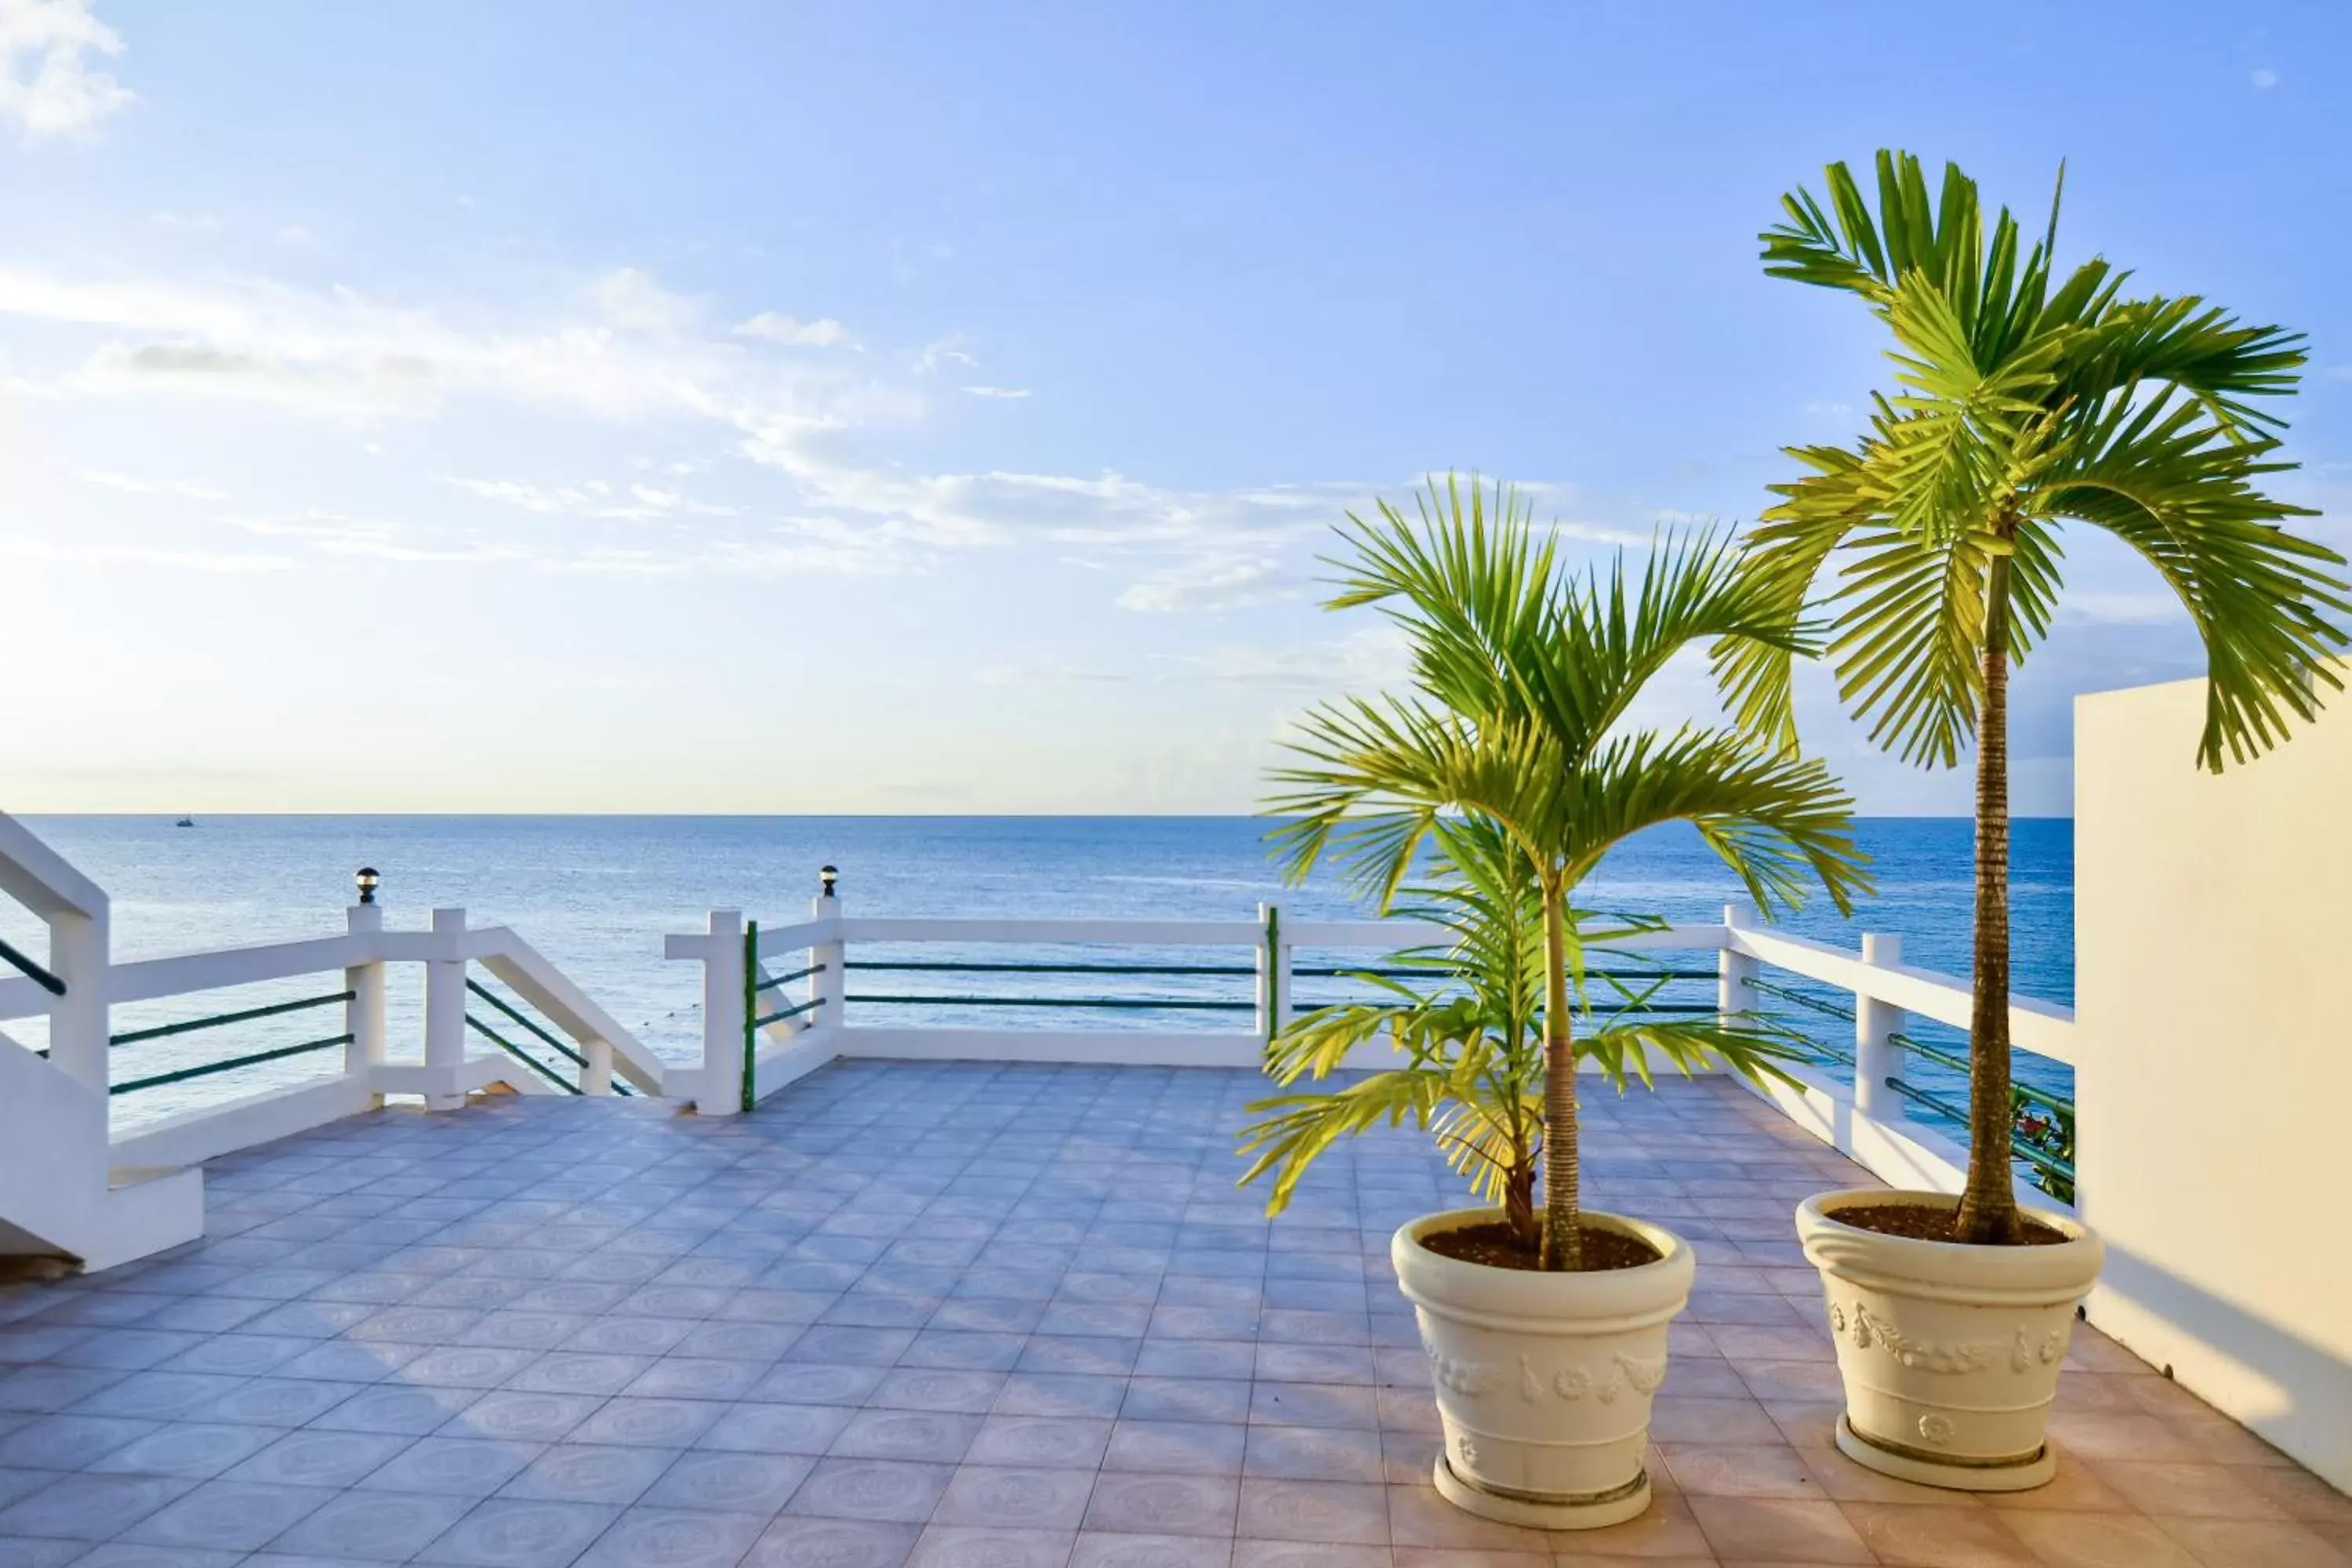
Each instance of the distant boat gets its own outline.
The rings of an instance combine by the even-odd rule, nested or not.
[[[192,817],[183,816],[177,820],[174,826],[184,828],[189,828],[196,826]]]

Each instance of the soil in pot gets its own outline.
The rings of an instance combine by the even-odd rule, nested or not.
[[[1884,1235],[1962,1245],[1955,1233],[1958,1207],[1946,1208],[1917,1205],[1885,1204],[1843,1206],[1830,1212],[1828,1216],[1842,1224]],[[2034,1246],[2061,1245],[2072,1239],[2061,1231],[2025,1215],[2020,1215],[2022,1240],[2015,1245]]]
[[[1421,1237],[1419,1245],[1443,1257],[1500,1268],[1536,1271],[1540,1268],[1538,1249],[1525,1246],[1507,1222],[1496,1222],[1469,1226]],[[1580,1228],[1581,1263],[1579,1272],[1596,1272],[1635,1268],[1658,1261],[1662,1255],[1645,1240],[1620,1232],[1583,1224]]]

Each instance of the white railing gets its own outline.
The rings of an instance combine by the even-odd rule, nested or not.
[[[856,918],[844,914],[836,898],[814,900],[808,920],[772,927],[747,924],[739,910],[712,911],[705,931],[666,938],[666,957],[702,963],[704,1039],[698,1065],[671,1069],[672,1092],[709,1114],[734,1114],[838,1058],[998,1060],[1199,1067],[1255,1067],[1276,1025],[1290,1016],[1300,952],[1384,952],[1446,940],[1444,928],[1405,921],[1291,920],[1266,905],[1254,921]],[[1889,1080],[1905,1079],[1908,1051],[1902,1031],[1911,1016],[1966,1028],[1972,997],[1966,979],[1903,963],[1899,938],[1868,935],[1857,952],[1757,926],[1747,910],[1729,907],[1721,924],[1683,924],[1612,943],[1620,952],[1706,953],[1716,973],[1716,1009],[1724,1016],[1769,1010],[1751,983],[1778,973],[1852,997],[1853,1081],[1801,1066],[1789,1069],[1794,1081],[1756,1090],[1804,1129],[1896,1184],[1957,1192],[1966,1173],[1965,1145],[1934,1126],[1909,1119]],[[1249,1026],[1108,1028],[944,1026],[848,1021],[846,977],[855,948],[884,943],[914,947],[1218,950],[1252,955],[1215,972],[1255,979]],[[2011,1000],[2015,1046],[2072,1066],[2076,1057],[2072,1010],[2028,998]],[[1166,997],[1168,1008],[1244,1006]],[[2066,1206],[2023,1184],[2020,1193],[2042,1206]],[[1031,994],[1039,1014],[1067,998]],[[956,997],[924,998],[949,1008]]]
[[[611,1094],[616,1078],[650,1096],[666,1092],[661,1060],[514,931],[505,927],[468,927],[463,909],[435,910],[428,931],[385,930],[381,905],[360,904],[347,910],[347,931],[331,936],[58,971],[69,986],[64,998],[52,997],[33,977],[0,978],[0,1021],[47,1014],[53,1065],[72,1071],[91,1044],[59,1024],[60,1003],[78,1002],[95,1012],[98,1056],[89,1086],[104,1094],[109,1075],[107,1015],[113,1005],[210,993],[310,975],[331,976],[344,994],[342,1061],[332,1075],[228,1100],[111,1136],[111,1162],[115,1166],[178,1167],[374,1108],[388,1095],[418,1095],[429,1110],[451,1110],[494,1083],[525,1093]],[[492,1005],[475,1015],[501,1035],[527,1037],[520,1044],[534,1058],[554,1055],[539,1068],[507,1050],[470,1051],[468,991],[476,964],[534,1010],[546,1026],[516,1025]],[[422,1037],[413,1056],[394,1056],[385,1019],[386,967],[415,963],[425,970]]]

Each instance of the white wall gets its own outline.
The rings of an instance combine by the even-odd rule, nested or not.
[[[2206,686],[2200,680],[2082,697],[2075,710],[2079,1182],[2084,1212],[2110,1246],[2104,1282],[2090,1304],[2093,1321],[2187,1386],[2346,1490],[2352,1490],[2352,989],[2347,928],[2352,914],[2352,696],[2269,756],[2214,776],[2194,764]]]

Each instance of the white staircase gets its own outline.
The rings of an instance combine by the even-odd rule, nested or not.
[[[463,909],[435,910],[429,931],[385,930],[383,908],[366,898],[347,910],[346,931],[307,940],[111,963],[106,893],[13,819],[0,813],[0,889],[47,926],[47,955],[0,951],[0,1022],[46,1016],[49,1045],[47,1058],[0,1032],[0,1256],[49,1256],[98,1270],[196,1239],[204,1231],[202,1162],[381,1107],[386,1096],[415,1096],[430,1110],[458,1110],[492,1085],[538,1094],[665,1094],[665,1064],[519,934],[505,927],[467,927]],[[315,975],[331,976],[338,992],[289,1003],[291,1010],[340,1003],[343,1032],[294,1050],[341,1049],[341,1070],[206,1104],[115,1137],[110,1124],[110,1007]],[[384,969],[399,962],[425,968],[426,1006],[420,1051],[397,1058],[387,1049]],[[238,1023],[255,1015],[234,1012],[173,1024],[173,1032]],[[273,1058],[268,1054],[220,1059],[189,1072],[224,1072]],[[507,1027],[554,1051],[552,1064],[499,1036]],[[497,1039],[506,1054],[469,1052],[468,1030]],[[481,997],[495,1024],[469,1013],[468,996]],[[503,998],[474,976],[474,969],[507,988]]]
[[[51,934],[46,976],[33,978],[47,994],[50,1054],[46,1059],[0,1034],[0,1255],[53,1255],[98,1270],[198,1238],[204,1229],[203,1175],[196,1170],[115,1167],[110,1140],[108,1094],[108,901],[105,893],[15,820],[0,813],[0,889],[43,919]]]

